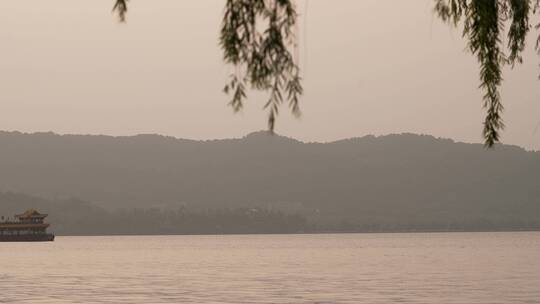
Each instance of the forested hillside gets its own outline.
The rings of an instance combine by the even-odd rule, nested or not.
[[[343,228],[358,230],[428,229],[433,227],[455,229],[497,229],[501,227],[531,227],[540,224],[540,152],[532,152],[513,146],[499,145],[493,150],[486,150],[482,145],[459,143],[430,136],[407,134],[376,137],[369,136],[326,143],[305,143],[281,136],[258,132],[239,139],[196,141],[153,135],[125,137],[70,135],[47,133],[26,134],[15,132],[1,132],[0,137],[0,190],[34,195],[71,204],[66,198],[75,197],[92,203],[97,212],[155,208],[174,211],[182,208],[196,212],[207,210],[234,210],[244,208],[258,208],[283,212],[290,215],[298,214],[324,229]]]

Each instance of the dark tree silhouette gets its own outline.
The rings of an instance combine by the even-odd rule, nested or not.
[[[240,110],[247,95],[246,88],[269,92],[269,98],[265,106],[269,111],[268,123],[269,129],[273,131],[279,107],[284,101],[288,102],[294,115],[300,115],[299,98],[303,91],[301,82],[300,71],[294,51],[297,46],[297,37],[294,35],[298,17],[294,0],[225,0],[225,8],[219,42],[224,54],[224,61],[234,66],[235,70],[229,83],[225,86],[224,92],[233,95],[230,104],[235,112]],[[532,28],[540,29],[540,23],[532,26],[530,18],[540,10],[540,0],[434,0],[435,4],[434,12],[443,20],[454,26],[463,26],[462,36],[468,40],[468,50],[477,57],[480,67],[480,87],[484,92],[483,101],[487,112],[484,122],[483,136],[487,147],[491,147],[500,140],[500,132],[505,128],[502,117],[503,107],[499,90],[503,80],[502,69],[505,65],[515,66],[516,63],[522,63],[522,54],[525,49],[527,35]],[[124,23],[128,0],[116,0],[113,10],[118,13],[119,20]],[[536,49],[540,54],[540,34],[536,44]],[[503,36],[507,37],[507,46],[503,42]]]

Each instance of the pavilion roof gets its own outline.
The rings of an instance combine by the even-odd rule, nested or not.
[[[47,214],[42,214],[37,211],[38,210],[32,209],[28,209],[28,210],[21,214],[17,215],[15,215],[15,217],[20,219],[31,218],[43,218],[47,217]]]

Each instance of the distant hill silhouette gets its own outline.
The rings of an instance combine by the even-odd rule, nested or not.
[[[293,139],[264,132],[256,132],[239,139],[197,141],[154,135],[122,137],[38,133],[0,132],[0,190],[31,194],[56,200],[71,197],[77,197],[93,203],[93,208],[113,210],[120,208],[176,208],[181,206],[196,210],[255,207],[301,214],[320,227],[359,230],[430,229],[434,227],[454,229],[487,229],[540,227],[540,152],[531,152],[515,146],[499,145],[493,150],[485,150],[481,144],[466,144],[424,135],[404,134],[375,137],[369,136],[326,143],[304,143]]]

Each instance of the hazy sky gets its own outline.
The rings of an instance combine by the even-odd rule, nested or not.
[[[222,62],[217,40],[224,0],[131,0],[127,24],[119,24],[111,14],[112,0],[1,0],[0,5],[0,129],[8,130],[121,135],[144,133],[158,133],[177,137],[199,139],[238,137],[266,127],[266,112],[262,111],[265,95],[251,93],[244,112],[235,115],[227,105],[228,97],[221,92],[230,71]],[[466,46],[459,31],[441,23],[432,13],[433,0],[307,0],[300,0],[301,66],[304,72],[306,92],[301,101],[303,117],[295,120],[284,107],[277,124],[277,132],[306,141],[329,141],[353,136],[409,132],[429,134],[469,142],[480,142],[483,117],[481,93],[478,89],[478,70],[476,60],[464,50]],[[524,65],[506,73],[502,93],[506,110],[504,115],[507,128],[503,135],[503,142],[540,150],[540,83],[537,79],[540,59],[534,52],[532,36]]]

